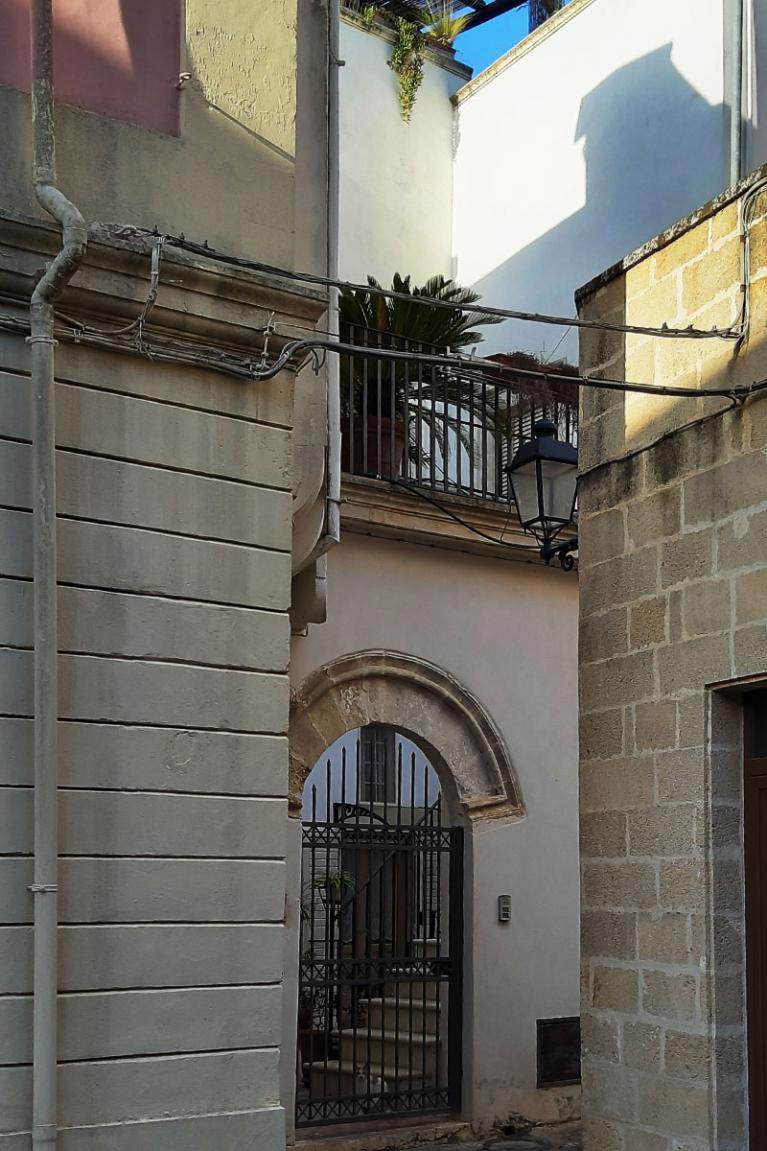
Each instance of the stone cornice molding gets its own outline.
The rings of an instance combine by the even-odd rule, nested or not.
[[[512,762],[501,734],[479,701],[453,676],[430,662],[402,653],[383,650],[371,650],[343,656],[311,673],[294,694],[291,707],[289,804],[291,815],[300,815],[302,788],[314,765],[332,743],[349,730],[375,723],[394,726],[420,745],[440,774],[441,782],[469,820],[521,817],[524,811]]]
[[[381,480],[345,475],[342,484],[341,526],[347,532],[393,539],[494,557],[503,560],[545,566],[529,535],[522,530],[516,511],[509,502],[496,502],[425,489],[424,497],[419,496],[418,488],[409,489]]]
[[[271,336],[270,351],[275,352],[290,338],[305,338],[305,325],[314,326],[328,307],[327,293],[284,278],[237,268],[168,247],[163,252],[159,295],[148,325],[149,331],[213,343],[225,350],[258,349],[263,341],[260,332],[273,312],[279,331]],[[92,226],[86,259],[61,301],[60,309],[78,319],[109,324],[124,323],[136,318],[148,294],[152,242],[136,237],[116,238],[107,226]],[[10,309],[26,306],[43,263],[51,259],[60,247],[60,232],[47,221],[0,211],[0,296]]]

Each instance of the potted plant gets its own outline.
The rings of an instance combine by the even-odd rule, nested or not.
[[[442,48],[451,49],[456,38],[469,26],[475,12],[458,15],[454,13],[451,0],[428,0],[422,10],[422,20],[427,38]]]
[[[403,277],[397,273],[392,280],[391,291],[408,298],[388,298],[375,291],[349,288],[342,291],[339,302],[342,338],[347,342],[375,347],[439,355],[475,345],[484,338],[477,327],[502,322],[499,318],[471,312],[471,305],[479,299],[478,294],[441,275],[433,277],[420,287],[412,285],[410,276]],[[403,363],[380,361],[374,384],[365,387],[366,376],[362,359],[349,356],[342,363],[343,470],[350,471],[353,456],[357,473],[362,459],[375,464],[366,470],[382,477],[396,478],[402,473],[406,444],[412,452],[416,447],[410,442],[412,369]],[[369,289],[380,289],[381,285],[374,277],[368,276]],[[453,308],[430,306],[429,301],[452,303]]]
[[[316,876],[311,885],[312,890],[318,891],[321,900],[326,908],[335,910],[342,902],[344,891],[353,891],[355,887],[355,876],[349,872],[340,871],[336,872],[331,871]]]
[[[330,1030],[325,1026],[326,1010],[325,992],[318,988],[303,988],[299,995],[298,1024],[298,1042],[302,1081],[307,1088],[309,1086],[311,1064],[330,1057]],[[317,1021],[323,1022],[321,1027]]]
[[[333,1056],[336,1042],[332,1024],[333,1004],[328,1001],[327,990],[321,985],[300,987],[298,1013],[298,1041],[302,1078],[305,1086],[309,1085],[310,1066],[312,1062],[322,1061]],[[317,875],[304,886],[300,906],[302,924],[310,923],[314,918],[315,901],[317,896],[325,909],[332,948],[333,938],[333,920],[342,907],[344,892],[355,890],[355,878],[353,874],[343,871],[328,871]],[[305,945],[301,959],[305,961],[312,959],[311,948]]]

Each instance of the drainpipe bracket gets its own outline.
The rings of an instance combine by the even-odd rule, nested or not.
[[[59,889],[58,885],[54,884],[33,884],[28,886],[28,890],[34,894],[58,893]]]
[[[33,1124],[32,1131],[33,1138],[36,1146],[48,1143],[51,1147],[55,1147],[58,1133],[58,1126],[51,1124]]]

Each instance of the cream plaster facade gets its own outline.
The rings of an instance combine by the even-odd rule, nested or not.
[[[450,812],[466,829],[463,1081],[462,1119],[481,1132],[519,1112],[544,1122],[570,1118],[580,1110],[578,1086],[539,1090],[536,1085],[536,1019],[578,1015],[577,750],[576,670],[577,578],[541,565],[508,505],[436,492],[436,508],[411,492],[364,477],[344,476],[341,508],[342,540],[327,559],[327,622],[293,638],[290,669],[294,716],[291,726],[292,810],[299,815],[301,785],[311,767],[341,733],[373,720],[405,728],[438,767]],[[342,30],[340,177],[341,276],[362,281],[369,272],[386,283],[395,271],[422,279],[451,272],[452,199],[456,117],[450,98],[468,78],[465,70],[444,54],[430,54],[410,125],[402,122],[396,99],[396,81],[388,66],[392,37],[383,30],[366,31],[355,18],[345,18]],[[300,827],[297,817],[289,829],[295,870],[289,876],[288,924],[297,940],[286,954],[287,981],[295,980],[298,952]],[[481,713],[496,735],[499,752],[477,749],[471,717]],[[512,896],[512,924],[498,924],[497,898],[501,893]],[[294,1059],[282,1060],[285,1099],[294,1089]],[[286,1035],[295,1021],[295,1002],[285,1021]]]
[[[575,654],[577,583],[573,576],[529,562],[528,552],[482,542],[444,516],[404,495],[388,505],[388,491],[348,481],[341,543],[328,557],[328,622],[293,641],[290,673],[296,714],[291,730],[292,751],[297,758],[294,793],[311,762],[342,732],[374,718],[405,727],[441,768],[453,814],[466,828],[463,1084],[463,1117],[481,1131],[519,1111],[543,1121],[568,1118],[579,1111],[579,1088],[536,1090],[536,1019],[577,1015],[578,921]],[[496,752],[476,750],[467,711],[448,702],[451,690],[424,698],[424,682],[454,684],[473,701],[495,731],[501,766],[492,767]],[[473,514],[489,533],[499,537],[509,519],[508,509],[474,506]],[[346,667],[365,666],[376,690],[361,707],[356,686],[349,695]],[[512,924],[497,923],[497,896],[512,895]],[[322,682],[322,707],[316,714],[302,706],[317,690]],[[470,500],[453,505],[471,522]]]
[[[403,123],[397,99],[397,80],[388,65],[394,38],[389,30],[379,25],[368,31],[347,11],[341,26],[341,51],[345,62],[340,74],[340,212],[343,223],[340,246],[342,277],[364,283],[368,273],[388,285],[395,273],[410,274],[418,285],[436,274],[452,275],[452,245],[454,114],[451,98],[471,77],[471,71],[454,60],[448,52],[429,50],[424,61],[424,75],[410,123]]]

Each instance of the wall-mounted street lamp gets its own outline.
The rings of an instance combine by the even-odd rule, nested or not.
[[[575,564],[572,553],[578,549],[578,535],[559,541],[560,534],[568,528],[574,528],[577,473],[577,449],[570,444],[557,440],[555,424],[545,419],[535,422],[533,439],[522,445],[506,468],[518,514],[523,529],[532,533],[539,543],[541,557],[548,563],[556,556],[564,570],[571,570]]]

